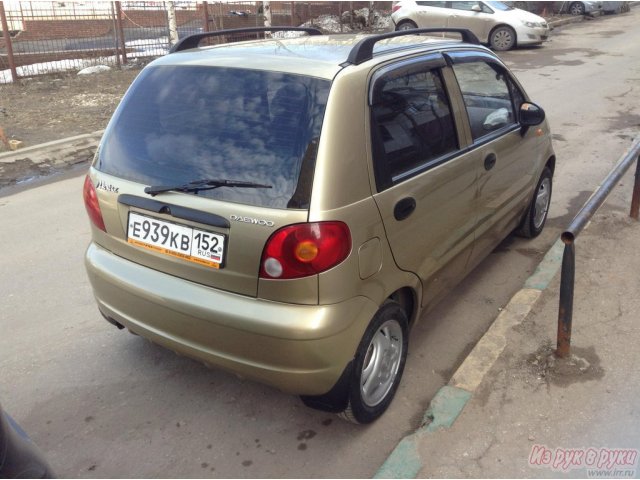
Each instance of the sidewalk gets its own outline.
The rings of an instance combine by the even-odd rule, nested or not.
[[[632,175],[628,172],[623,187],[618,187],[576,242],[576,276],[571,359],[559,360],[554,357],[558,310],[559,274],[555,275],[533,302],[531,311],[519,311],[518,301],[509,316],[515,318],[511,327],[505,330],[503,351],[498,336],[479,342],[487,344],[471,353],[470,360],[487,350],[501,351],[491,369],[476,382],[477,386],[470,398],[460,399],[456,385],[470,380],[458,371],[448,386],[443,388],[432,402],[433,421],[402,441],[375,477],[477,477],[481,478],[524,477],[550,478],[588,477],[587,461],[606,478],[638,478],[640,474],[640,381],[640,323],[637,316],[640,311],[640,223],[627,216]],[[542,263],[559,264],[558,252],[552,253]],[[492,337],[493,326],[485,337]]]

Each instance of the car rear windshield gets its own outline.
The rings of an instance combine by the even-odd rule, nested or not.
[[[105,132],[96,165],[100,171],[147,185],[173,185],[206,179],[219,179],[266,184],[272,188],[222,188],[200,191],[199,195],[226,201],[275,208],[308,208],[318,142],[330,86],[329,80],[297,75],[245,69],[196,66],[157,66],[145,69],[128,92]]]

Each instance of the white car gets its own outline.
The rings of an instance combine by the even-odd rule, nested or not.
[[[466,28],[473,32],[480,41],[499,51],[508,50],[517,46],[530,45],[538,45],[547,40],[549,33],[549,27],[544,18],[523,10],[511,7],[499,1],[416,1],[404,0],[394,3],[392,17],[396,30],[401,30],[419,28],[438,28],[443,27]]]

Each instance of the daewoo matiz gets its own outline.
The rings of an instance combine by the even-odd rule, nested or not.
[[[417,30],[368,36],[324,35],[310,28],[297,38],[276,38],[278,30],[301,30],[292,28],[270,28],[273,38],[199,47],[199,41],[216,35],[235,36],[238,31],[201,34],[183,39],[170,54],[149,64],[133,83],[108,125],[85,182],[84,198],[92,227],[92,241],[86,253],[86,267],[101,313],[113,324],[209,364],[299,395],[308,406],[338,413],[353,422],[370,423],[387,409],[400,382],[408,349],[409,331],[427,307],[432,306],[514,229],[526,237],[538,236],[546,221],[556,160],[543,110],[532,102],[504,64],[466,29]],[[463,41],[428,34],[461,34]]]

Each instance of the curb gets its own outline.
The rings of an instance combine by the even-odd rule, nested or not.
[[[103,133],[103,130],[85,134],[79,135],[19,149],[14,151],[0,153],[0,190],[17,185],[31,183],[36,180],[49,177],[55,173],[67,171],[77,166],[89,163],[94,156]]]
[[[560,268],[564,245],[559,238],[547,252],[535,271],[526,281],[522,288],[511,299],[454,374],[447,385],[440,388],[432,400],[424,416],[422,425],[413,433],[403,438],[375,474],[373,478],[416,478],[423,466],[422,458],[418,449],[418,441],[424,436],[452,426],[484,378],[506,346],[508,332],[526,318],[531,310]]]
[[[549,26],[553,29],[569,24],[575,23],[579,23],[584,21],[584,16],[579,15],[581,16],[573,16],[556,20],[550,21],[548,22]]]
[[[57,150],[65,148],[76,143],[87,143],[97,138],[98,142],[104,131],[105,130],[100,130],[91,133],[79,135],[36,145],[19,149],[17,150],[0,153],[0,162],[5,163],[10,163],[15,160],[11,157],[24,157],[34,153],[38,153],[49,150]]]

